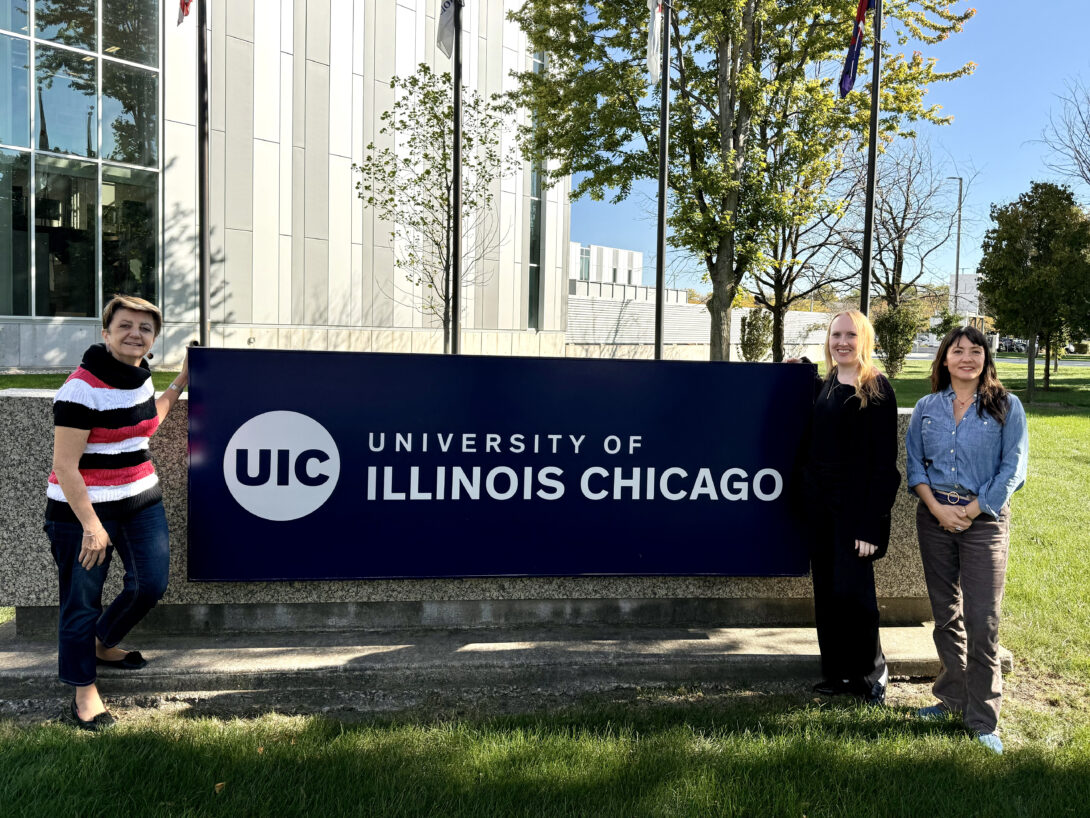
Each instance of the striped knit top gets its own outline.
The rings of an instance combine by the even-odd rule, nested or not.
[[[90,430],[87,443],[78,466],[99,519],[117,519],[146,508],[161,499],[161,488],[148,450],[149,440],[159,426],[153,385],[146,361],[135,367],[115,359],[101,343],[87,349],[80,365],[57,392],[53,404],[54,426]],[[78,522],[62,491],[54,471],[48,479],[46,520]]]

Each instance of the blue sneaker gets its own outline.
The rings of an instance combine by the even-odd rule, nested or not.
[[[948,716],[949,712],[943,705],[933,705],[918,709],[916,713],[917,718],[924,720],[933,720],[931,721],[944,720]]]
[[[1003,744],[999,736],[993,732],[993,733],[978,734],[975,740],[999,756],[1003,753]]]

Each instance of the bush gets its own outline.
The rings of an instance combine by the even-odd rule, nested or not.
[[[914,340],[921,327],[922,321],[919,311],[911,304],[902,304],[892,308],[888,308],[876,316],[873,320],[877,341],[884,355],[887,377],[894,378],[899,374],[903,367],[906,358],[912,348]]]
[[[1075,350],[1075,354],[1085,355],[1090,353],[1090,342],[1078,342],[1074,344]]]
[[[772,314],[766,310],[755,308],[741,318],[740,345],[743,358],[748,362],[761,361],[771,349],[773,322]]]

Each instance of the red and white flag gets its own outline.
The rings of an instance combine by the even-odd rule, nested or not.
[[[192,2],[192,0],[180,0],[178,20],[179,25],[183,21],[184,17],[188,16]]]

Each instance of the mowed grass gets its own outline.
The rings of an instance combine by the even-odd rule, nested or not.
[[[763,816],[1080,815],[1090,795],[1090,731],[1083,728],[1060,748],[1029,747],[996,758],[948,724],[922,724],[901,711],[807,705],[774,697],[764,700],[617,710],[608,707],[556,716],[443,722],[348,725],[318,718],[268,716],[251,720],[154,718],[93,737],[56,725],[26,730],[0,726],[5,775],[0,788],[7,815],[265,815],[619,816],[758,815]]]
[[[50,373],[22,374],[0,374],[0,390],[9,388],[28,389],[58,389],[71,373],[67,370]],[[152,380],[156,389],[160,391],[167,388],[177,374],[177,371],[153,371]]]
[[[737,816],[1058,816],[1086,814],[1090,798],[1090,578],[1090,467],[1090,369],[1061,367],[1053,388],[1027,407],[1031,444],[1029,480],[1012,502],[1012,539],[1001,638],[1017,657],[1015,671],[1007,678],[1002,730],[1008,753],[998,758],[974,743],[954,721],[926,724],[912,718],[912,708],[929,702],[925,688],[899,684],[901,706],[879,709],[818,702],[802,691],[649,691],[622,702],[607,697],[578,702],[561,711],[520,717],[404,717],[351,724],[318,717],[201,718],[155,711],[126,721],[108,734],[89,736],[55,723],[26,727],[0,721],[0,815],[202,815]],[[894,384],[903,407],[927,393],[927,362],[912,361]],[[1025,365],[1001,363],[1000,376],[1015,392],[1024,389]]]

